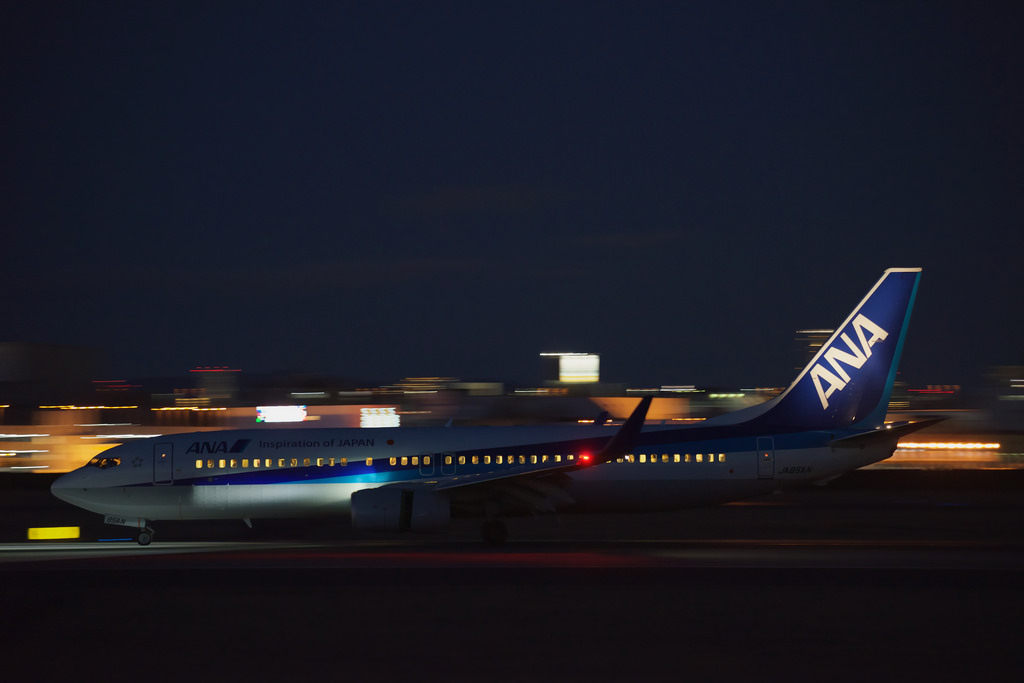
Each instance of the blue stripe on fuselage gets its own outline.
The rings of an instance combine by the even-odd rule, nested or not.
[[[176,477],[173,486],[194,486],[352,483],[376,486],[405,481],[434,481],[456,475],[442,474],[442,463],[433,464],[431,474],[423,474],[417,465],[390,465],[387,460],[378,459],[372,467],[361,460],[344,465],[302,466],[228,472],[204,470],[198,470],[185,477]],[[831,440],[863,430],[765,432],[756,425],[742,424],[735,425],[671,428],[641,433],[632,453],[649,453],[669,448],[674,451],[732,453],[756,451],[756,437],[774,437],[776,449],[823,447]],[[593,452],[605,443],[604,439],[582,440],[523,445],[509,448],[498,447],[444,452],[455,459],[455,464],[443,466],[447,470],[450,466],[461,476],[501,472],[527,474],[572,464],[569,460],[554,464],[552,456]],[[502,451],[505,457],[516,456],[516,462],[501,465],[470,462],[473,456],[495,455]],[[519,464],[519,455],[527,457],[549,455],[548,462]],[[466,462],[458,465],[458,458],[464,458]],[[136,486],[152,486],[148,481]]]

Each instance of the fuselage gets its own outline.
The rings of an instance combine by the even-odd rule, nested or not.
[[[647,428],[632,452],[602,465],[586,466],[585,458],[609,439],[615,427],[565,427],[252,430],[184,434],[125,444],[106,451],[85,466],[61,477],[53,486],[53,493],[65,501],[101,514],[141,520],[248,519],[347,515],[354,491],[394,484],[424,485],[502,471],[517,475],[575,462],[581,466],[562,474],[565,496],[555,507],[569,511],[655,511],[718,503],[761,494],[777,488],[822,479],[889,457],[896,441],[866,449],[837,449],[829,446],[836,433],[800,432],[770,435],[736,434],[737,428]]]

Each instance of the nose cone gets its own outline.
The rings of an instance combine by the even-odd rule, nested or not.
[[[65,502],[81,507],[84,499],[84,495],[87,490],[83,474],[77,470],[64,474],[52,483],[50,488],[52,495]]]

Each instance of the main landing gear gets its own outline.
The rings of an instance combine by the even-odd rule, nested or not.
[[[484,542],[490,545],[499,545],[504,543],[507,539],[507,529],[505,524],[499,519],[492,518],[484,521],[481,527],[481,537]]]

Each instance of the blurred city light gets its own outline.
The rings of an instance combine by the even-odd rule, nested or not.
[[[908,449],[923,450],[997,450],[1001,447],[1000,443],[989,442],[985,443],[979,442],[900,442],[897,449],[910,450]]]

